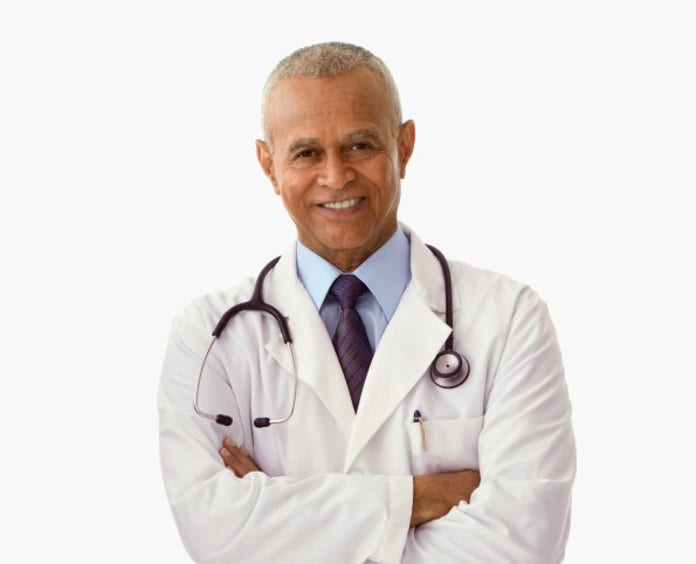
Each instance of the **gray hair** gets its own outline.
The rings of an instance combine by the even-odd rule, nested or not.
[[[262,98],[262,125],[265,139],[270,142],[267,120],[267,110],[269,94],[279,81],[285,78],[302,76],[319,77],[332,77],[346,73],[360,66],[365,66],[377,72],[385,81],[392,99],[394,111],[394,125],[396,129],[401,123],[402,117],[400,100],[396,84],[389,70],[383,61],[364,48],[353,44],[338,42],[326,42],[303,47],[281,60],[270,74],[264,86]]]

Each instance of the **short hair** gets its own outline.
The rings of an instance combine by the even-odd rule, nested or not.
[[[325,42],[304,47],[295,51],[280,61],[270,74],[264,86],[262,97],[262,126],[265,139],[270,141],[267,120],[268,100],[270,93],[280,80],[285,78],[305,76],[314,77],[334,77],[348,72],[359,66],[365,66],[377,72],[384,80],[390,93],[394,110],[394,125],[396,129],[401,123],[402,117],[401,106],[397,87],[392,75],[384,62],[368,50],[364,48],[353,44],[341,42]]]

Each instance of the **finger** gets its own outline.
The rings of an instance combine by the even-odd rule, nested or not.
[[[244,477],[247,473],[260,470],[253,459],[243,447],[238,447],[228,438],[223,439],[223,446],[219,451],[220,455],[228,468],[229,468],[239,477]]]
[[[240,450],[230,439],[227,438],[223,440],[223,445],[219,451],[220,455],[228,466],[240,467],[244,463],[244,458]]]
[[[243,460],[245,457],[251,459],[253,463],[253,459],[249,453],[244,446],[238,446],[228,437],[223,438],[223,446],[227,448],[231,452],[240,460]]]
[[[241,469],[241,465],[234,453],[223,446],[219,451],[219,453],[226,467],[227,467],[237,474],[237,469]]]
[[[223,444],[220,450],[221,457],[224,449],[224,454],[223,458],[231,462],[239,464],[241,461],[240,451],[234,442],[229,438],[227,437],[223,439]]]
[[[221,453],[221,457],[224,454],[223,460],[225,460],[225,463],[228,469],[230,469],[237,477],[242,478],[251,471],[249,464],[245,459],[241,459],[233,452],[228,451],[225,453]]]
[[[254,460],[248,452],[244,447],[235,447],[232,451],[244,474],[253,471],[259,470],[259,469]]]
[[[254,471],[258,471],[259,469],[255,462],[251,457],[247,455],[242,457],[241,461],[244,472],[244,474]]]

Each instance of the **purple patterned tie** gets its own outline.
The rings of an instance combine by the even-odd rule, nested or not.
[[[358,297],[368,289],[360,279],[353,275],[341,275],[333,283],[329,292],[339,303],[341,310],[339,322],[333,338],[333,343],[348,386],[354,408],[356,412],[368,369],[373,355],[363,322],[355,308]]]

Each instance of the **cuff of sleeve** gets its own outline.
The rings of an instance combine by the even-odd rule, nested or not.
[[[413,476],[407,475],[405,476],[389,476],[388,481],[388,511],[386,528],[377,552],[371,557],[371,561],[383,563],[399,563],[403,553],[410,524],[413,500]]]

